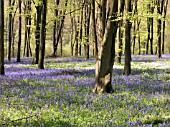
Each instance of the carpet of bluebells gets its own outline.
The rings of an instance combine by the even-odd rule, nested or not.
[[[153,55],[134,55],[132,58],[132,74],[129,76],[123,76],[123,62],[120,64],[115,63],[113,73],[112,83],[114,91],[111,95],[106,93],[99,95],[92,93],[92,89],[95,81],[95,59],[91,58],[88,60],[81,58],[49,58],[45,59],[45,69],[38,69],[36,64],[32,64],[31,58],[23,58],[20,63],[14,62],[17,60],[13,58],[10,62],[6,61],[5,64],[5,75],[0,77],[0,126],[37,127],[112,127],[116,126],[120,127],[125,126],[133,127],[138,126],[153,127],[151,126],[165,127],[170,126],[170,55],[165,55],[160,59]]]

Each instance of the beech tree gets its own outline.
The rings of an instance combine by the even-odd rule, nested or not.
[[[0,3],[0,74],[3,75],[5,74],[4,67],[4,0],[1,0]]]
[[[108,19],[106,25],[102,25],[105,29],[104,35],[102,39],[102,42],[98,42],[101,43],[101,47],[99,47],[99,51],[96,63],[96,67],[95,76],[96,82],[94,87],[93,92],[98,93],[104,93],[102,92],[112,93],[113,91],[111,82],[112,76],[112,71],[114,62],[115,54],[115,39],[117,31],[117,22],[115,19],[117,18],[118,4],[118,0],[108,0]],[[101,11],[106,11],[106,9],[105,9]],[[106,14],[106,12],[102,12],[105,14]],[[105,4],[104,2],[103,4]],[[107,27],[104,27],[105,26]]]
[[[47,0],[42,0],[42,5],[43,3],[42,8],[41,17],[41,21],[40,36],[40,42],[39,55],[38,68],[40,69],[44,69],[44,62],[45,50],[45,46],[46,32],[46,20],[47,6]]]
[[[129,17],[126,17],[125,32],[125,58],[124,73],[125,75],[129,75],[131,72],[131,41],[130,43],[131,39],[131,28],[130,15],[132,11],[131,4],[131,0],[126,0],[126,4],[125,2],[126,8],[126,12],[128,16]]]
[[[18,0],[19,10],[19,28],[18,37],[19,35],[18,40],[18,45],[17,58],[17,62],[20,62],[20,58],[21,44],[21,34],[22,30],[21,32],[22,27],[22,23],[20,22],[22,22],[21,13],[21,7],[22,1],[20,0]]]

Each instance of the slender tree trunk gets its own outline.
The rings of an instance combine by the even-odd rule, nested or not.
[[[162,52],[164,55],[165,51],[164,53],[165,45],[165,30],[166,26],[164,25],[166,25],[166,21],[165,20],[167,12],[168,0],[165,0],[163,12],[163,18],[164,16],[163,24],[162,28],[163,27],[162,40]]]
[[[150,20],[151,22],[150,17],[147,17],[147,31],[148,29],[147,33],[148,31],[147,35],[148,34],[147,38],[146,49],[146,54],[148,54],[149,50],[148,52],[149,48],[149,44],[151,31],[151,24]],[[150,4],[147,5],[148,9],[149,10],[150,10],[151,6]],[[149,13],[149,11],[147,12]]]
[[[41,17],[41,13],[42,7],[43,6],[40,5],[36,6],[36,26],[35,37],[36,41],[35,56],[35,64],[38,64],[39,56],[39,52],[40,38],[40,29]]]
[[[137,18],[137,27],[138,41],[138,55],[142,54],[141,53],[141,48],[140,35],[140,27],[141,19]]]
[[[0,3],[0,75],[4,75],[5,74],[4,67],[4,0],[1,0]]]
[[[158,58],[161,58],[162,57],[161,53],[162,55],[161,50],[161,27],[162,23],[161,19],[157,19],[157,54]],[[164,0],[157,0],[157,11],[158,15],[162,16],[160,15],[162,15],[163,7]]]
[[[75,37],[74,42],[75,40],[74,44],[75,42],[75,56],[78,57],[78,44],[79,46],[78,41],[78,37],[79,31],[78,31],[79,18],[77,18],[78,21],[76,22],[75,16],[74,18],[74,27],[75,33]]]
[[[72,30],[71,28],[70,40],[70,44],[71,52],[71,56],[75,55],[74,54],[73,52],[74,46],[73,40],[74,30],[74,25],[73,16],[71,14],[70,12],[71,25]]]
[[[126,75],[130,75],[131,73],[131,42],[130,44],[131,36],[131,24],[130,19],[127,18],[126,20],[125,31],[125,58],[124,73]],[[126,12],[127,14],[131,12],[132,12],[131,5],[131,0],[126,0]]]
[[[79,32],[79,44],[78,55],[81,56],[82,55],[81,50],[82,41],[83,33],[83,13],[84,7],[84,3],[80,6],[82,6],[80,12],[80,23],[79,27],[80,25]],[[85,15],[84,18],[86,19]],[[86,49],[85,48],[85,50],[86,50]]]
[[[9,42],[8,49],[8,59],[10,62],[11,58],[11,50],[12,36],[12,28],[11,23],[12,25],[11,21],[12,23],[12,13],[10,9],[9,15],[9,19],[8,28],[9,26],[8,31],[8,42],[9,40],[8,44]],[[9,0],[9,7],[11,7],[11,0]]]
[[[133,48],[132,51],[133,49],[133,54],[135,54],[136,38],[137,32],[136,28],[137,20],[138,19],[134,19],[133,32],[134,30],[133,41]],[[138,9],[138,5],[137,4],[138,0],[135,0],[134,3],[134,15],[137,15],[138,14],[138,10],[136,9]]]
[[[85,45],[86,49],[85,55],[86,59],[89,59],[90,55],[89,57],[89,52],[90,48],[89,41],[90,27],[90,20],[91,10],[90,12],[91,8],[91,5],[87,3],[87,5],[85,7],[85,13],[86,11],[85,16],[86,16],[85,21],[86,19],[85,24],[85,33],[86,41]]]
[[[42,0],[43,5],[42,8],[41,22],[40,35],[40,44],[39,55],[38,68],[40,69],[44,69],[44,62],[45,50],[45,46],[46,32],[46,27],[45,29],[46,24],[46,20],[47,6],[47,0]]]
[[[154,30],[154,28],[153,24],[154,26],[153,17],[150,17],[150,23],[151,29],[150,42],[150,53],[153,54],[153,37],[154,35],[153,36],[154,32],[153,34]],[[152,9],[150,11],[153,16],[154,10],[154,5],[155,7],[154,2],[154,0],[152,1],[152,5],[150,9]]]
[[[61,37],[61,33],[64,25],[65,17],[66,9],[64,9],[62,18],[60,27],[59,28],[59,29],[56,41],[54,49],[54,52],[58,51],[57,50],[58,44]],[[69,0],[66,0],[65,3],[65,7],[67,7],[68,1]]]
[[[92,0],[92,11],[91,9],[92,13],[91,11],[92,15],[92,21],[93,27],[92,31],[93,29],[94,42],[95,48],[95,52],[94,50],[95,53],[96,59],[98,54],[98,50],[97,37],[96,24],[95,11],[95,0]]]
[[[58,34],[57,30],[58,31],[57,27],[58,29],[58,24],[56,23],[58,23],[57,19],[58,15],[58,8],[60,1],[61,0],[56,0],[56,7],[54,11],[56,20],[54,21],[53,34],[53,57],[57,56],[56,55],[56,50],[55,46],[56,42],[56,34]]]
[[[121,19],[118,23],[118,27],[119,25],[118,30],[118,48],[117,59],[117,63],[121,64],[119,63],[121,63],[121,59],[123,44],[123,34],[124,32],[122,28],[123,24],[123,19]],[[119,6],[118,15],[119,13],[121,17],[123,17],[125,2],[125,0],[121,0],[120,2],[119,0]]]
[[[109,4],[108,4],[110,9],[109,14],[109,18],[111,15],[111,19],[108,19],[105,30],[105,33],[102,40],[103,40],[101,43],[101,47],[100,47],[98,56],[96,64],[96,71],[95,75],[96,81],[93,91],[93,92],[100,93],[106,92],[109,93],[113,92],[112,85],[111,86],[112,72],[114,62],[115,52],[115,39],[117,31],[117,21],[110,21],[117,18],[118,4],[118,0],[108,0]]]

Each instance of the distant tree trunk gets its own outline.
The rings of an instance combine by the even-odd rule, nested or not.
[[[53,33],[53,57],[57,56],[56,55],[56,51],[55,47],[56,41],[56,34],[58,34],[57,30],[58,31],[57,29],[58,27],[57,21],[58,22],[57,20],[58,14],[58,8],[60,1],[61,0],[56,0],[56,8],[54,9],[55,17],[56,19],[54,20]]]
[[[22,24],[21,21],[22,23],[21,14],[21,5],[22,1],[20,0],[18,0],[19,10],[19,25],[18,38],[18,47],[17,58],[17,62],[18,62],[22,61],[20,59],[21,55],[20,57],[21,53],[21,34],[22,30],[21,32],[22,28]]]
[[[5,74],[4,67],[4,0],[1,0],[0,3],[0,75],[4,75]]]
[[[166,23],[165,19],[166,17],[168,4],[168,0],[165,0],[163,11],[163,16],[164,20],[163,21],[163,26],[161,27],[163,27],[162,40],[162,52],[164,55],[165,51],[164,53],[165,45],[165,31],[166,25],[165,27]]]
[[[118,0],[108,0],[109,4],[109,17],[110,17],[107,21],[107,23],[105,29],[105,33],[102,40],[104,41],[100,42],[101,43],[101,47],[100,47],[98,56],[96,64],[96,71],[95,76],[96,82],[94,87],[93,92],[98,93],[104,93],[102,92],[112,93],[113,91],[111,83],[112,75],[112,71],[114,62],[115,54],[115,39],[117,31],[117,21],[112,21],[117,18],[118,4]]]
[[[123,44],[123,34],[124,32],[122,28],[123,24],[123,19],[122,19],[118,21],[118,27],[119,25],[118,30],[118,51],[116,59],[117,57],[117,63],[121,64],[119,63],[121,63],[121,59]],[[119,0],[119,8],[118,13],[122,18],[124,11],[125,0],[121,0],[120,2]]]
[[[73,17],[70,12],[71,26],[72,29],[71,29],[71,34],[70,34],[70,48],[71,48],[71,56],[73,56],[75,54],[73,53],[73,49],[74,49],[74,43],[73,43],[73,34],[74,34],[74,20],[73,20]],[[71,12],[71,11],[70,11]]]
[[[29,13],[28,20],[28,26],[29,24],[27,35],[28,33],[27,38],[28,36],[27,41],[27,54],[26,55],[27,57],[32,56],[31,47],[30,46],[31,32],[31,0],[28,0],[28,15]]]
[[[151,22],[150,17],[147,17],[147,31],[148,29],[147,34],[148,34],[147,38],[146,49],[146,54],[148,54],[149,46],[150,37],[151,31],[151,24],[150,20]],[[148,9],[148,15],[151,7],[151,5],[150,4],[147,5]]]
[[[137,30],[136,31],[136,26],[137,22],[135,18],[134,20],[133,31],[134,31],[133,40],[133,50],[132,48],[133,54],[135,54],[136,38]],[[134,15],[138,14],[138,9],[137,11],[138,5],[137,4],[138,0],[135,0],[134,3]]]
[[[91,12],[92,10],[91,14],[92,12],[92,21],[93,27],[92,31],[93,29],[94,42],[95,48],[95,52],[94,50],[95,53],[96,59],[98,54],[98,50],[97,37],[96,24],[95,11],[95,0],[92,0],[92,7]]]
[[[30,41],[31,35],[30,37],[31,31],[30,32],[31,22],[31,0],[27,0],[25,5],[25,9],[24,12],[27,16],[25,18],[25,33],[24,48],[24,52],[23,56],[27,55],[25,56],[29,57],[31,55],[32,57],[32,53],[30,45]]]
[[[77,17],[74,17],[74,25],[75,37],[74,36],[75,40],[74,38],[75,43],[74,41],[75,45],[75,56],[78,57],[78,44],[79,46],[78,41],[78,37],[79,33],[78,28],[79,22],[79,18],[76,19],[78,20],[77,23],[75,18]]]
[[[36,5],[36,25],[35,38],[36,42],[35,55],[35,64],[38,64],[39,56],[39,52],[40,38],[40,30],[41,16],[42,5],[38,5],[37,7]]]
[[[131,41],[130,43],[131,37],[131,23],[129,18],[126,19],[125,30],[125,61],[124,70],[124,74],[127,75],[131,74]],[[129,14],[132,12],[131,5],[131,0],[126,0],[126,13]]]
[[[153,54],[153,35],[154,37],[153,33],[154,35],[153,31],[154,33],[154,28],[153,24],[154,26],[153,21],[153,17],[150,17],[150,23],[151,29],[150,42],[150,53]],[[150,9],[151,14],[153,15],[154,11],[154,0],[153,0],[151,5],[152,5]]]
[[[90,55],[89,57],[89,51],[90,47],[89,42],[90,26],[90,22],[91,10],[90,12],[91,8],[91,5],[88,3],[86,3],[84,10],[85,14],[84,12],[85,16],[84,14],[85,18],[85,22],[84,26],[85,30],[85,39],[86,37],[85,41],[86,41],[84,45],[85,47],[85,55],[86,59],[89,59]]]
[[[21,44],[21,36],[22,28],[22,24],[21,11],[21,7],[22,1],[20,0],[18,0],[19,8],[19,26],[18,39],[18,45],[17,58],[17,62],[20,62],[20,58]]]
[[[138,55],[142,54],[141,53],[141,48],[140,35],[140,27],[141,19],[137,18],[137,27],[138,41]]]
[[[84,3],[81,5],[80,16],[80,23],[79,27],[80,25],[79,32],[79,40],[78,38],[79,44],[78,55],[81,56],[82,55],[81,50],[82,41],[83,33],[83,18],[87,18],[85,17],[83,17],[83,15]]]
[[[60,25],[57,37],[54,49],[54,54],[57,50],[58,44],[60,40],[61,36],[61,33],[64,25],[65,17],[66,9],[64,9],[63,12],[62,20],[61,21],[61,25]],[[66,0],[65,3],[65,7],[67,7],[68,1],[69,0]]]
[[[12,23],[12,15],[11,8],[9,13],[9,17],[8,28],[9,26],[8,31],[8,42],[9,40],[8,44],[9,42],[8,49],[8,59],[10,62],[11,58],[11,51],[12,37],[12,25],[11,27]],[[9,0],[9,7],[11,7],[11,0]]]
[[[157,19],[157,54],[158,58],[159,58],[163,57],[161,55],[161,27],[162,23],[161,19]],[[164,0],[157,0],[157,14],[161,16],[162,16],[163,6]]]
[[[41,22],[40,35],[40,44],[39,55],[38,68],[40,69],[44,69],[44,62],[45,50],[45,46],[46,32],[46,27],[45,29],[46,24],[46,20],[47,6],[47,0],[42,0],[43,5],[42,8]]]

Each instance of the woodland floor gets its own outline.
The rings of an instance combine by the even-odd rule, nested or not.
[[[133,126],[145,126],[149,127],[156,126],[166,127],[170,125],[170,55],[164,55],[160,60],[154,55],[132,55],[132,74],[129,76],[123,76],[123,62],[120,64],[115,63],[113,73],[112,83],[114,91],[112,94],[105,93],[101,95],[93,94],[92,90],[95,80],[95,59],[91,57],[88,61],[82,58],[49,58],[45,59],[45,69],[41,70],[37,68],[37,65],[33,64],[31,58],[22,58],[20,63],[15,63],[16,59],[12,59],[10,62],[6,61],[5,64],[5,75],[0,77],[0,126],[39,127],[94,127]]]

